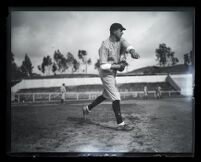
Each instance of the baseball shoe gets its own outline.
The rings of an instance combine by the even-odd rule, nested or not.
[[[117,128],[117,130],[128,131],[130,131],[134,129],[134,128],[127,124],[123,124],[125,125],[119,125]]]
[[[88,108],[88,106],[84,106],[82,109],[83,111],[83,116],[86,121],[86,115],[87,115],[91,112]]]

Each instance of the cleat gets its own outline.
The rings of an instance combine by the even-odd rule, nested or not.
[[[85,106],[82,108],[83,112],[83,116],[86,121],[86,115],[88,115],[90,111],[89,112],[88,106]]]
[[[117,130],[128,131],[130,131],[134,129],[134,128],[128,125],[129,124],[125,124],[123,125],[119,125],[117,128]]]

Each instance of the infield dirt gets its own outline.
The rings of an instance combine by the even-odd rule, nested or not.
[[[35,104],[13,105],[11,108],[11,151],[14,152],[135,152],[161,152],[180,153],[191,152],[193,147],[193,131],[192,123],[193,119],[192,112],[192,101],[188,98],[162,98],[164,99],[121,101],[121,109],[125,122],[130,123],[134,128],[133,130],[128,132],[122,131],[116,131],[104,126],[115,126],[116,122],[113,110],[110,102],[105,102],[92,110],[88,117],[91,122],[84,121],[82,115],[82,107],[90,102],[86,101],[67,102],[62,105],[57,103],[53,104]]]

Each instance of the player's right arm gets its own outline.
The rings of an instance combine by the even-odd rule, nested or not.
[[[127,42],[124,38],[121,38],[121,45],[123,49],[125,49],[126,52],[130,53],[132,58],[137,59],[140,57],[138,53],[137,54],[133,46]]]

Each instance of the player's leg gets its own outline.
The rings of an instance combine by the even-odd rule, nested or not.
[[[92,103],[88,105],[88,109],[91,110],[93,109],[91,108],[93,108],[102,102],[106,99],[103,95],[101,95],[97,97]]]
[[[120,100],[116,100],[112,102],[112,107],[115,114],[116,120],[118,125],[119,124],[123,122],[123,121],[120,108]]]
[[[61,103],[63,104],[64,103],[65,95],[63,92],[61,95]]]
[[[116,100],[114,101],[113,101],[112,105],[115,115],[118,126],[117,128],[118,130],[122,130],[129,131],[133,129],[134,128],[125,123],[124,122],[122,118],[120,106],[120,100]]]
[[[87,106],[83,107],[83,115],[85,119],[86,116],[92,109],[93,108],[102,102],[106,99],[103,95],[101,95],[97,97],[92,103]]]

